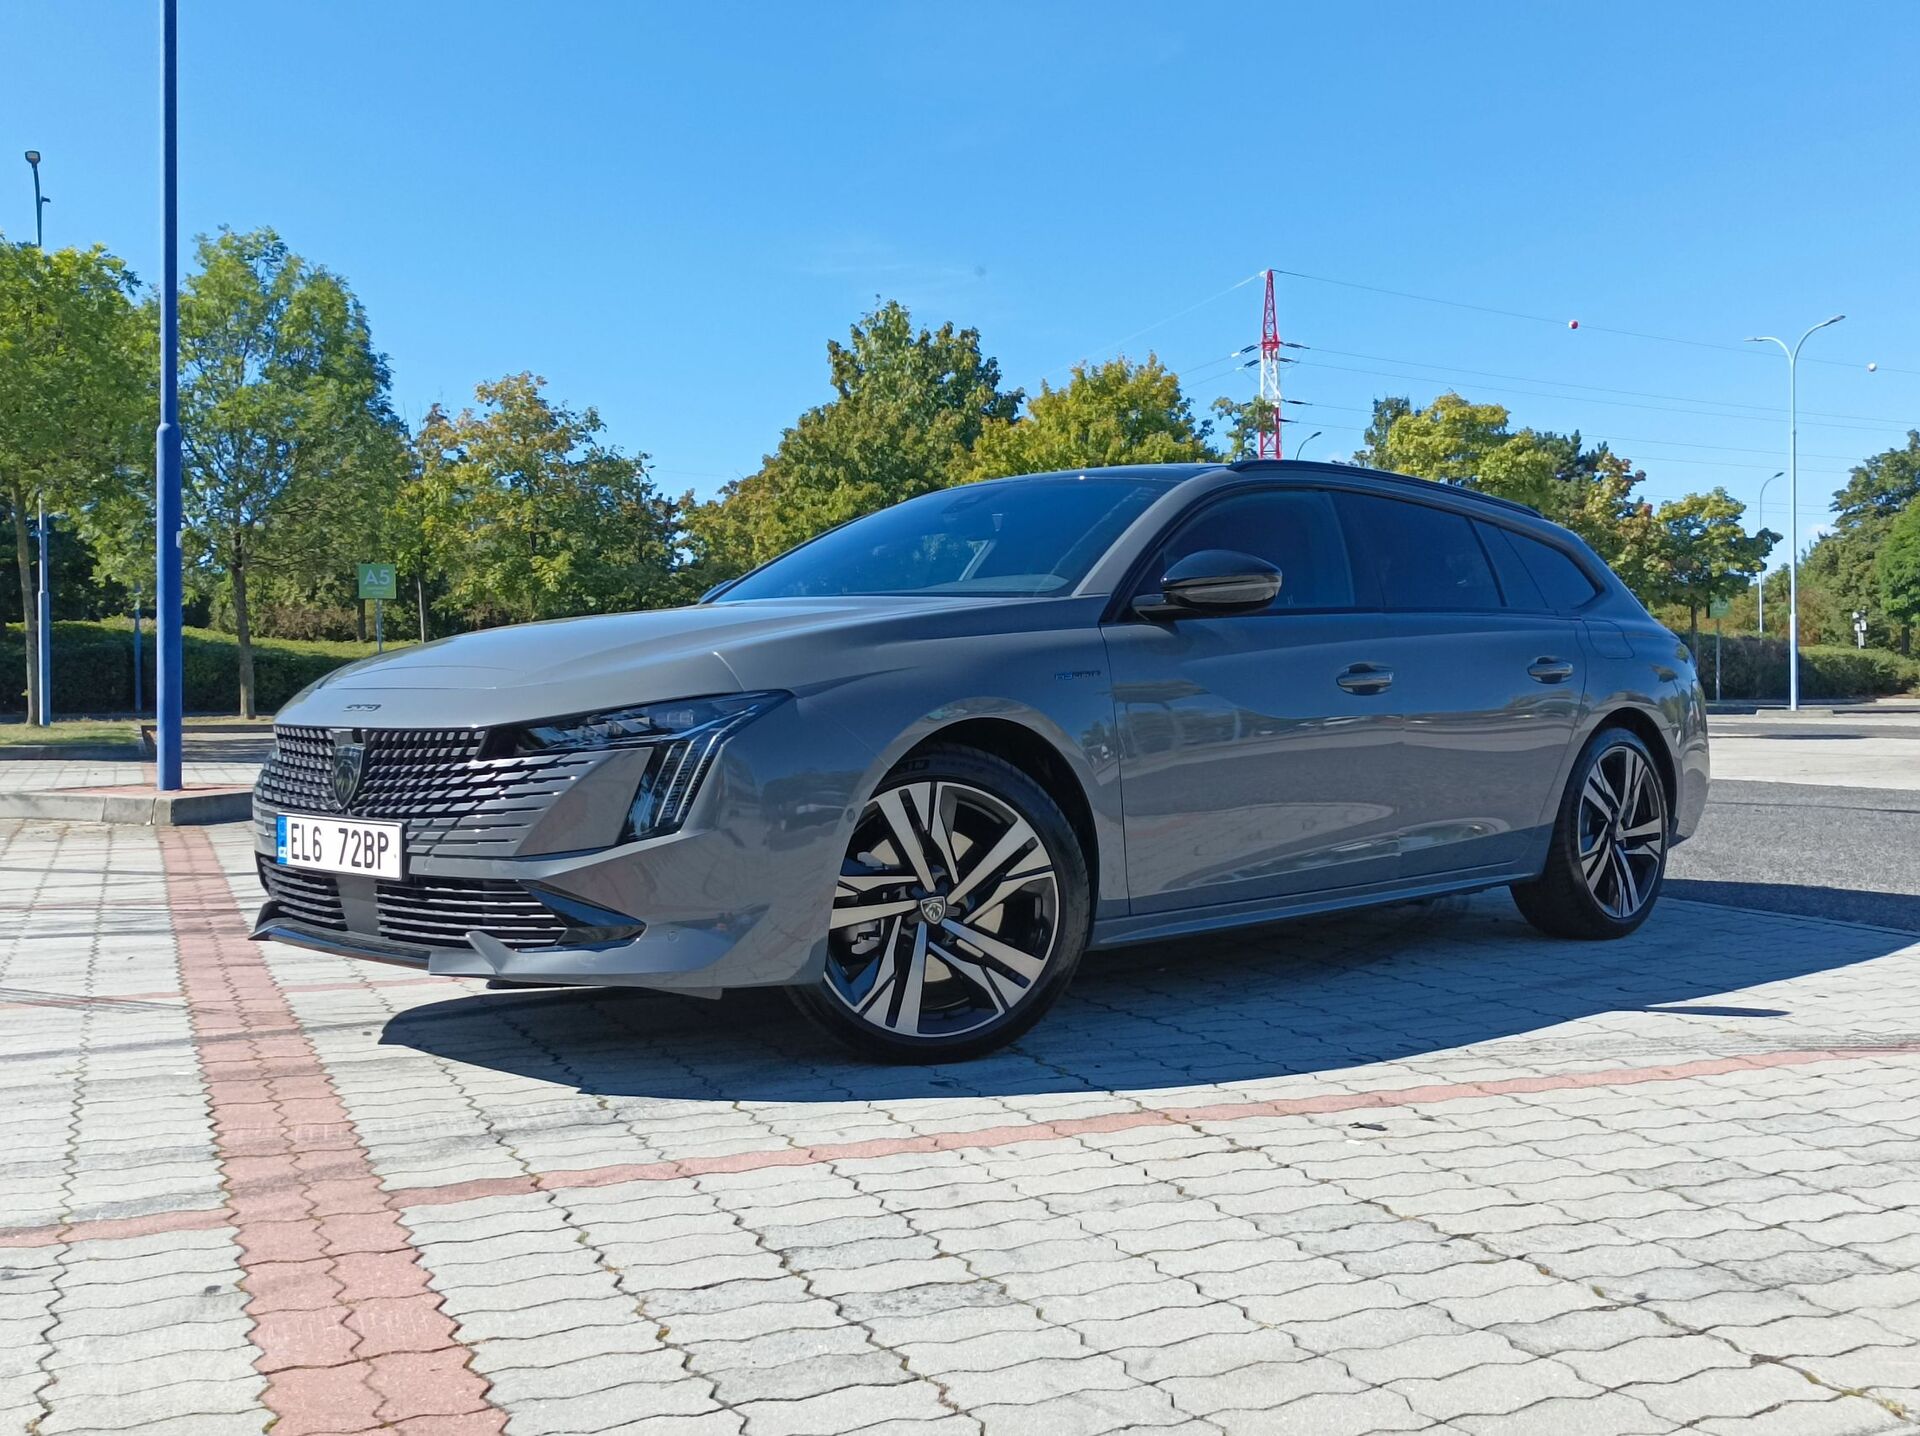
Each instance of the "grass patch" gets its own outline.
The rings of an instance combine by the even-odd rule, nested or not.
[[[0,720],[0,747],[130,745],[138,742],[138,724],[131,720],[57,719],[46,727],[30,725],[19,719]]]

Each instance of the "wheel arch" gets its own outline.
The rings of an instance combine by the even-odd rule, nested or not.
[[[1009,718],[980,716],[949,723],[921,736],[898,762],[937,746],[966,746],[989,754],[1017,768],[1043,787],[1057,801],[1080,845],[1091,887],[1089,911],[1096,911],[1102,888],[1100,866],[1101,845],[1093,804],[1077,770],[1056,745],[1036,729]]]
[[[1596,734],[1608,728],[1619,728],[1631,733],[1642,741],[1652,756],[1661,781],[1666,800],[1670,823],[1676,820],[1679,800],[1677,767],[1668,737],[1656,720],[1644,711],[1631,707],[1624,706],[1603,712],[1591,730]]]

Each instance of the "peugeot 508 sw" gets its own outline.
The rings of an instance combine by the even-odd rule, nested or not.
[[[859,1050],[886,1059],[940,1061],[1011,1041],[1056,1001],[1088,948],[1222,930],[1297,915],[1505,885],[1532,924],[1567,938],[1617,938],[1643,923],[1658,897],[1669,850],[1696,826],[1710,774],[1703,699],[1689,655],[1578,538],[1526,508],[1460,488],[1349,466],[1269,462],[1097,469],[978,483],[927,494],[830,531],[684,607],[476,632],[348,666],[313,685],[283,709],[255,797],[258,869],[267,894],[256,937],[499,983],[629,985],[707,995],[756,984],[788,986],[802,1011]]]

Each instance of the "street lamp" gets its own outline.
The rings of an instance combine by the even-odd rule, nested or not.
[[[1320,438],[1325,431],[1316,431],[1295,446],[1295,460],[1304,458],[1303,449],[1315,439]]]
[[[50,672],[51,668],[50,599],[48,572],[47,518],[42,497],[37,512],[37,536],[39,569],[37,599],[37,648],[38,724],[44,727],[50,724]],[[24,152],[24,158],[32,170],[35,199],[36,250],[44,252],[43,216],[45,203],[51,202],[41,193],[39,169],[41,153],[31,149]]]
[[[42,220],[44,205],[52,201],[41,193],[39,174],[40,153],[36,150],[28,150],[23,154],[32,171],[35,195],[35,204],[36,248],[43,248]]]
[[[1784,475],[1784,471],[1777,471],[1762,483],[1756,506],[1756,520],[1759,527],[1764,531],[1764,503],[1767,489],[1770,484]],[[1760,637],[1764,637],[1764,585],[1766,578],[1766,570],[1763,562],[1757,594],[1757,629]]]
[[[1797,359],[1800,348],[1813,333],[1842,321],[1846,317],[1841,313],[1810,327],[1790,348],[1781,338],[1773,336],[1752,336],[1745,342],[1770,342],[1779,346],[1787,358],[1789,370],[1789,466],[1787,470],[1789,485],[1789,711],[1797,711],[1799,706],[1799,643],[1797,613],[1797,535],[1794,531],[1798,520],[1797,485]]]

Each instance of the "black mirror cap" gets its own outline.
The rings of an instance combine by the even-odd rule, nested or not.
[[[1174,613],[1234,613],[1254,611],[1268,606],[1279,594],[1282,584],[1281,569],[1258,557],[1235,551],[1214,549],[1195,552],[1176,561],[1163,576],[1157,602],[1144,598],[1138,609],[1148,616],[1168,616]]]

